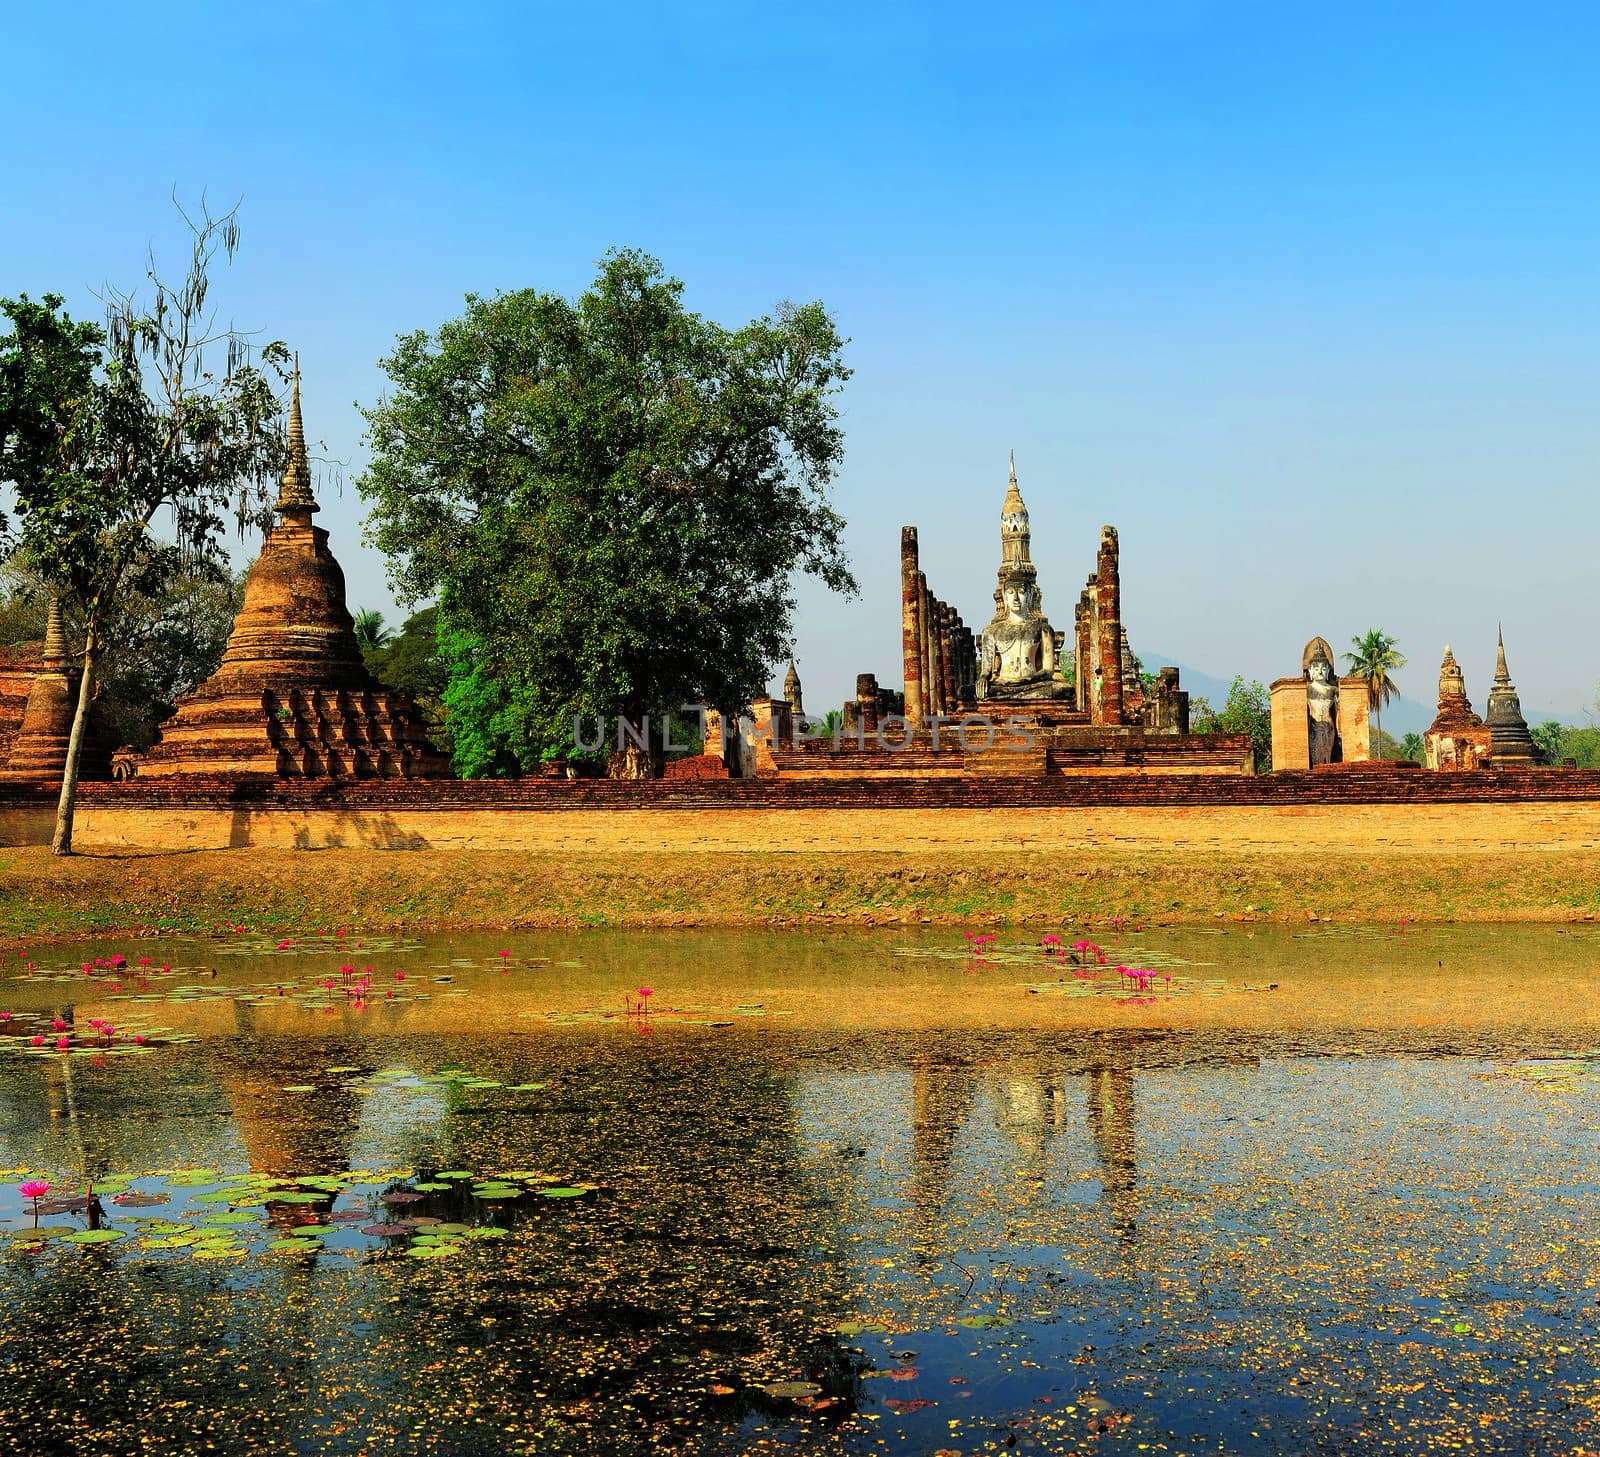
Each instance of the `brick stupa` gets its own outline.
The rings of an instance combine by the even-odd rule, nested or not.
[[[289,457],[274,510],[277,518],[247,578],[243,600],[217,673],[179,700],[175,716],[164,725],[158,743],[136,763],[138,777],[268,775],[283,778],[449,777],[449,765],[428,740],[410,696],[384,688],[366,669],[346,603],[344,574],[328,547],[328,531],[311,524],[319,507],[312,494],[296,367],[290,417]]]
[[[0,777],[8,780],[59,781],[63,776],[77,704],[81,673],[73,668],[59,598],[51,598],[45,636],[19,719],[10,738],[9,751],[0,766]],[[104,776],[109,764],[101,723],[92,710],[78,772],[85,780]],[[16,685],[0,678],[0,691],[7,699],[0,708],[10,708]]]
[[[1472,709],[1466,693],[1463,674],[1450,648],[1446,645],[1440,673],[1438,711],[1433,723],[1424,735],[1424,760],[1426,767],[1433,770],[1477,769],[1490,767],[1490,729]]]

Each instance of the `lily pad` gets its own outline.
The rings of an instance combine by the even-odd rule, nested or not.
[[[114,1242],[125,1238],[125,1231],[103,1228],[77,1231],[61,1237],[63,1243],[93,1244]]]
[[[798,1399],[818,1395],[822,1389],[819,1383],[797,1380],[775,1381],[757,1388],[772,1399],[785,1400]]]

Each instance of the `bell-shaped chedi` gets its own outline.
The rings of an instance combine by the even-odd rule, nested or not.
[[[3,765],[3,777],[9,780],[60,781],[64,771],[77,704],[80,674],[72,666],[59,598],[53,597],[49,607],[46,633],[37,670],[33,675],[22,714]],[[80,778],[103,777],[109,765],[100,725],[92,715],[80,765]]]
[[[1519,697],[1509,678],[1502,633],[1498,637],[1495,679],[1488,698],[1485,718],[1490,734],[1490,752],[1494,768],[1531,768],[1539,763],[1539,754],[1521,710]]]
[[[311,522],[319,507],[312,494],[296,367],[290,419],[289,457],[274,510],[277,518],[248,576],[243,601],[217,673],[179,700],[176,715],[163,726],[158,743],[136,764],[139,777],[258,774],[296,778],[446,777],[449,765],[429,741],[410,697],[383,687],[365,668],[346,601],[344,575],[328,547],[328,532]]]

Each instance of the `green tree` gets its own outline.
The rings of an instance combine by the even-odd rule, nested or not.
[[[1423,759],[1424,753],[1424,743],[1422,734],[1413,731],[1406,733],[1400,743],[1398,757],[1420,763]]]
[[[386,641],[374,648],[363,647],[363,657],[369,671],[386,687],[407,693],[415,702],[433,742],[442,752],[452,753],[451,726],[444,712],[443,699],[449,676],[439,648],[436,607],[431,606],[409,617],[398,633],[386,632]]]
[[[1271,765],[1271,714],[1269,689],[1259,681],[1248,681],[1235,675],[1221,710],[1216,709],[1205,696],[1195,695],[1190,704],[1191,732],[1241,734],[1249,735],[1254,752],[1256,772],[1269,772]]]
[[[364,657],[388,646],[394,638],[393,630],[387,627],[382,611],[370,608],[362,608],[353,613],[353,626],[355,637]]]
[[[1406,658],[1399,654],[1397,641],[1377,629],[1371,629],[1365,635],[1352,638],[1353,651],[1344,654],[1349,673],[1365,680],[1377,739],[1381,743],[1381,711],[1400,690],[1391,675],[1395,671],[1406,666]]]
[[[78,774],[88,716],[115,617],[126,592],[154,596],[179,573],[219,560],[221,532],[230,511],[240,524],[262,518],[270,484],[284,457],[280,401],[262,370],[249,361],[248,340],[231,328],[218,328],[208,302],[210,266],[219,252],[231,259],[240,238],[235,213],[188,219],[193,250],[182,284],[169,286],[149,267],[153,295],[145,305],[129,294],[110,295],[108,332],[68,320],[59,297],[0,301],[11,332],[0,337],[0,458],[14,491],[20,548],[27,563],[73,606],[82,629],[81,679],[52,845],[57,854],[70,854]],[[262,362],[283,368],[288,353],[280,343],[261,350]],[[158,523],[171,538],[155,535]]]
[[[695,701],[736,712],[762,691],[772,666],[790,653],[795,572],[811,573],[835,591],[855,592],[828,489],[844,450],[833,399],[848,375],[835,325],[821,304],[787,305],[738,329],[727,329],[686,310],[680,284],[642,253],[620,249],[605,256],[594,284],[576,300],[530,290],[467,300],[466,313],[437,330],[402,336],[384,364],[393,392],[366,413],[373,459],[357,485],[370,504],[369,538],[390,557],[393,582],[405,602],[435,596],[457,767],[464,774],[518,772],[571,744],[573,718],[640,721]]]

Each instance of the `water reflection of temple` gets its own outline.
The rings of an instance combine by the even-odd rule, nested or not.
[[[919,1240],[932,1244],[944,1236],[943,1224],[959,1206],[964,1181],[959,1148],[980,1106],[989,1109],[995,1127],[1015,1154],[1017,1173],[1037,1189],[1052,1178],[1052,1157],[1062,1138],[1076,1126],[1085,1130],[1099,1167],[1103,1202],[1119,1239],[1135,1237],[1138,1206],[1135,1085],[1138,1046],[1151,1039],[1143,1036],[1051,1052],[1030,1051],[981,1062],[963,1056],[941,1038],[929,1039],[911,1055],[911,1191]],[[1082,1098],[1083,1122],[1076,1123],[1069,1110]]]

